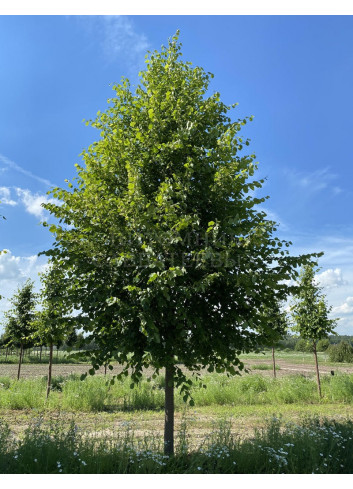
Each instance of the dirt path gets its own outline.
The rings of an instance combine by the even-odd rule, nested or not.
[[[276,365],[281,368],[277,371],[277,377],[282,377],[288,375],[292,375],[299,374],[307,376],[311,376],[315,375],[315,367],[316,366],[304,363],[302,364],[288,362],[287,360],[280,359],[276,361]],[[347,364],[340,366],[328,366],[321,363],[319,366],[320,373],[324,375],[327,374],[331,374],[331,370],[335,373],[353,373],[353,366],[347,366]],[[256,368],[251,368],[257,365],[271,365],[270,361],[260,360],[253,360],[249,361],[247,367],[250,367],[251,373],[260,373],[264,375],[268,375],[272,376],[272,370],[256,370]]]
[[[277,372],[278,377],[299,374],[307,376],[311,376],[315,375],[315,365],[292,363],[284,359],[280,359],[275,362],[280,368]],[[67,376],[71,374],[76,374],[80,375],[88,371],[91,365],[81,364],[53,364],[53,376]],[[48,371],[48,366],[45,364],[23,364],[21,368],[21,377],[23,378],[47,376]],[[270,360],[247,360],[246,366],[250,371],[251,374],[259,374],[267,376],[272,376],[272,370],[257,370],[255,366],[262,365],[271,366]],[[324,364],[320,364],[320,374],[330,374],[331,371],[345,373],[353,373],[353,366],[347,366],[347,364],[342,366],[328,366]],[[0,364],[0,377],[10,377],[15,378],[17,375],[17,370],[18,366],[15,364]],[[113,374],[121,372],[122,368],[118,365],[114,365]],[[104,368],[101,367],[97,374],[104,375]],[[153,373],[148,368],[146,374]]]

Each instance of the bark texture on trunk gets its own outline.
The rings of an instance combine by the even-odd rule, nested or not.
[[[313,349],[315,361],[316,373],[317,380],[318,392],[320,398],[322,397],[321,392],[321,384],[319,372],[318,362],[316,346],[316,342],[314,340],[313,345]]]
[[[20,378],[21,366],[23,354],[23,345],[21,344],[19,356],[19,360],[18,369],[17,380],[21,379]]]
[[[53,345],[51,342],[50,346],[49,357],[49,362],[48,377],[47,390],[46,394],[46,398],[48,398],[50,393],[51,383],[52,372],[53,354]]]
[[[165,372],[165,417],[164,440],[164,455],[174,455],[174,367],[166,367]]]
[[[272,347],[272,353],[273,369],[273,375],[275,379],[276,377],[276,371],[275,356],[275,349],[276,348]]]

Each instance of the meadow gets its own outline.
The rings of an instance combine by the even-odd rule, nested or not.
[[[169,458],[163,455],[164,379],[162,375],[151,380],[148,371],[139,386],[131,390],[129,378],[110,385],[110,374],[89,376],[81,382],[79,372],[87,370],[87,365],[59,363],[54,366],[53,388],[47,401],[45,397],[46,383],[46,365],[22,365],[28,374],[18,381],[15,378],[16,364],[0,364],[0,473],[272,473],[353,473],[352,431],[353,425],[353,370],[351,364],[331,365],[324,354],[320,355],[323,397],[319,400],[310,353],[278,352],[277,357],[277,379],[273,378],[269,351],[264,355],[247,355],[244,359],[249,372],[233,377],[215,373],[202,375],[205,388],[195,386],[192,391],[195,407],[186,406],[177,390],[175,394],[176,418],[176,454]],[[115,364],[113,372],[119,369]]]

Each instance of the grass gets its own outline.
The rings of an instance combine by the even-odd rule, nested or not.
[[[46,377],[15,380],[7,377],[0,378],[0,409],[7,410],[36,409],[78,411],[88,412],[111,411],[162,410],[164,406],[164,378],[161,376],[149,382],[144,378],[138,387],[131,389],[129,379],[110,385],[104,376],[94,376],[82,381],[75,374],[67,377],[53,377],[52,393],[47,401],[45,397],[46,385]],[[275,379],[257,374],[232,377],[220,374],[209,374],[204,376],[205,389],[196,387],[191,391],[196,407],[215,406],[246,406],[300,404],[353,404],[353,374],[338,374],[334,376],[322,376],[322,386],[323,398],[319,401],[315,379],[301,376],[288,376]],[[175,401],[176,409],[182,410],[185,405],[180,395],[176,392]]]
[[[79,359],[69,357],[69,353],[61,351],[57,353],[56,350],[53,354],[53,364],[83,364],[88,363],[81,360],[77,360]],[[35,353],[28,354],[26,353],[23,358],[23,364],[48,364],[49,360],[49,352],[43,351],[41,358]],[[7,364],[14,365],[12,364],[18,365],[19,359],[18,354],[8,355],[0,354],[0,364]]]
[[[276,417],[269,420],[261,430],[255,430],[252,436],[242,440],[232,434],[230,421],[225,418],[195,447],[190,447],[189,440],[188,423],[183,420],[176,435],[176,446],[175,455],[171,457],[163,456],[161,438],[150,432],[141,437],[137,437],[132,426],[128,422],[122,430],[108,433],[85,431],[79,428],[74,421],[68,424],[61,419],[45,421],[39,416],[27,428],[21,437],[16,436],[5,422],[0,421],[0,473],[71,473],[207,473],[286,474],[313,473],[324,474],[353,473],[353,423],[349,420],[334,422],[317,418],[304,419],[299,423],[285,423]]]
[[[315,363],[313,353],[307,352],[299,352],[294,350],[289,352],[284,350],[276,350],[275,357],[276,355],[276,361],[281,360],[290,363],[298,365],[314,365]],[[272,360],[272,350],[265,350],[261,353],[254,353],[244,354],[240,355],[240,359],[245,363],[248,363],[254,360],[268,361],[271,362]],[[318,352],[318,359],[319,365],[331,366],[333,367],[352,366],[352,363],[338,362],[329,362],[329,355],[325,352]]]
[[[273,366],[268,364],[255,364],[250,367],[252,371],[253,370],[258,370],[262,371],[273,370]],[[280,366],[276,365],[275,368],[276,372],[278,370],[280,370]]]

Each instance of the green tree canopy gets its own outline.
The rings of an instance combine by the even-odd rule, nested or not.
[[[41,275],[42,288],[40,296],[41,300],[41,310],[36,313],[34,337],[42,344],[56,344],[66,338],[72,330],[71,319],[68,313],[70,310],[70,306],[64,299],[61,268],[59,271],[58,267],[50,262],[47,271]]]
[[[299,287],[294,298],[294,303],[292,307],[292,315],[295,324],[293,330],[299,333],[303,339],[311,342],[315,360],[318,389],[319,396],[321,397],[321,386],[317,354],[317,342],[328,337],[328,335],[333,333],[338,319],[329,319],[329,315],[333,307],[328,307],[325,296],[322,292],[322,287],[319,286],[315,280],[315,273],[317,270],[317,263],[311,262],[305,265],[300,273],[299,282]]]
[[[33,324],[35,316],[35,311],[37,296],[34,292],[34,282],[28,279],[23,286],[18,288],[18,290],[11,299],[12,308],[7,312],[5,314],[6,319],[5,334],[11,343],[15,345],[23,345],[23,347],[29,346],[32,342]]]
[[[279,341],[285,337],[288,331],[288,321],[286,312],[282,308],[280,303],[275,301],[268,307],[264,307],[263,312],[266,321],[265,325],[265,329],[263,332],[263,337],[261,338],[264,343],[264,345],[273,347],[277,345]]]
[[[257,167],[253,155],[243,154],[249,142],[239,134],[249,118],[234,120],[229,115],[236,104],[229,106],[221,102],[219,93],[208,94],[211,74],[182,60],[180,43],[177,35],[159,52],[148,53],[146,70],[140,73],[140,83],[133,92],[127,78],[114,87],[115,95],[106,111],[98,113],[96,120],[86,123],[99,130],[101,138],[82,153],[84,165],[76,165],[78,175],[67,190],[56,187],[51,193],[62,205],[51,203],[44,205],[60,222],[49,227],[55,238],[54,247],[46,253],[66,271],[65,286],[68,301],[78,310],[81,324],[100,347],[91,353],[95,369],[114,357],[125,366],[125,374],[131,367],[133,382],[139,381],[143,367],[151,366],[158,372],[163,366],[188,399],[189,383],[178,363],[197,373],[203,367],[232,374],[243,367],[238,354],[257,348],[259,335],[266,334],[266,322],[262,313],[263,306],[271,306],[273,299],[284,300],[292,289],[285,281],[296,276],[296,267],[306,262],[307,257],[291,257],[287,248],[291,245],[275,236],[276,226],[259,207],[266,197],[256,197],[254,191],[261,188],[263,180],[252,179]]]
[[[317,342],[322,339],[333,333],[338,319],[329,319],[329,315],[333,307],[328,307],[325,296],[322,292],[322,288],[315,281],[315,274],[317,270],[317,264],[312,262],[307,264],[301,271],[299,279],[299,287],[295,296],[294,304],[292,306],[292,312],[294,323],[293,330],[299,333],[301,338]]]

